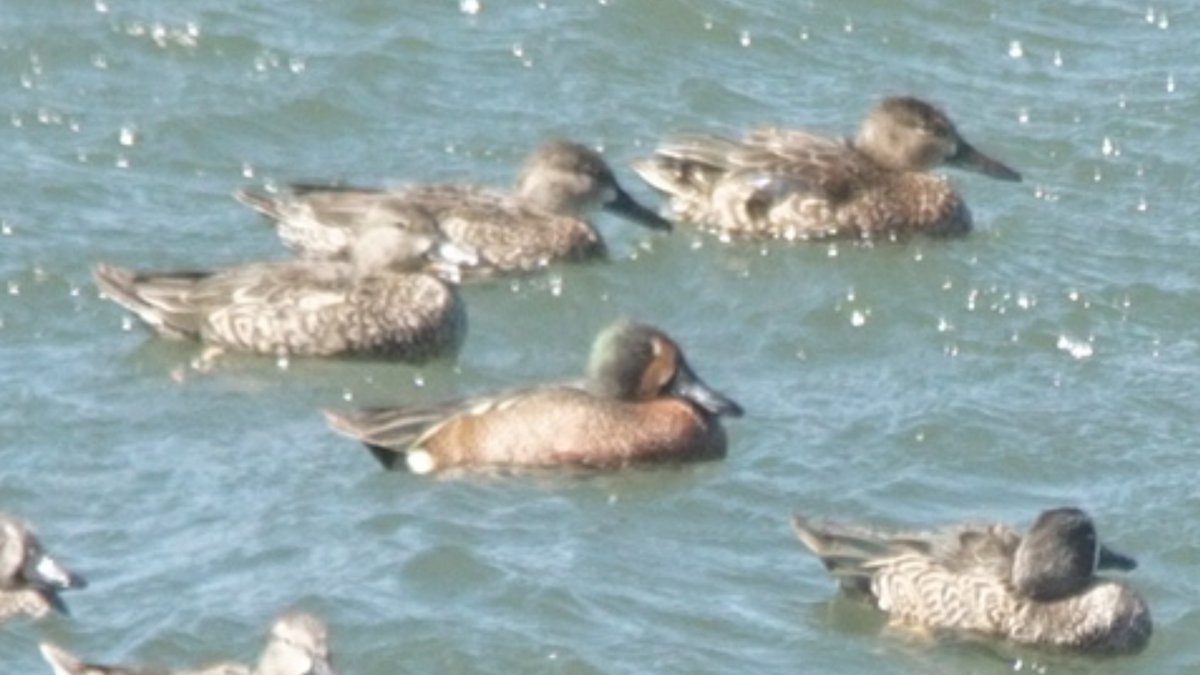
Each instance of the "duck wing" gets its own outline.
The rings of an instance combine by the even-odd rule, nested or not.
[[[468,276],[485,276],[490,274],[533,271],[555,261],[587,259],[603,255],[605,250],[599,235],[585,221],[532,207],[510,195],[479,186],[451,184],[409,186],[396,193],[399,198],[421,204],[442,237],[449,245],[439,252],[439,262],[455,264]]]
[[[322,411],[330,428],[336,432],[359,441],[365,445],[386,469],[392,469],[410,451],[420,446],[424,440],[433,436],[446,425],[464,416],[480,416],[517,405],[532,395],[545,393],[545,385],[515,389],[498,394],[464,398],[423,405],[376,407],[342,411],[326,409]]]
[[[388,226],[426,235],[433,235],[436,231],[432,220],[421,204],[404,198],[400,188],[361,187],[336,184],[294,183],[277,192],[242,189],[234,194],[235,198],[275,223],[278,236],[287,247],[304,256],[319,258],[346,257],[356,233],[375,227]]]

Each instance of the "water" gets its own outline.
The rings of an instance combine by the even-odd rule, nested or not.
[[[745,0],[545,3],[340,1],[267,5],[219,0],[184,2],[8,2],[0,28],[0,135],[7,150],[0,210],[0,505],[34,520],[52,551],[91,577],[92,587],[69,596],[73,617],[8,623],[0,637],[0,673],[46,672],[34,644],[47,638],[96,659],[181,665],[255,656],[270,619],[288,606],[313,610],[330,623],[340,670],[361,675],[389,673],[1078,672],[1189,672],[1200,662],[1200,627],[1195,422],[1200,416],[1198,218],[1196,12],[1188,3],[782,2],[764,10]],[[523,154],[544,138],[563,135],[603,148],[629,189],[652,201],[627,166],[671,130],[738,131],[769,122],[849,133],[874,99],[899,92],[939,101],[976,145],[1025,173],[1020,186],[955,172],[980,226],[969,239],[898,246],[724,244],[686,229],[665,237],[599,215],[614,261],[467,290],[472,332],[458,361],[421,366],[229,357],[205,372],[193,367],[198,348],[150,339],[96,293],[88,270],[98,259],[150,268],[206,267],[285,256],[270,232],[228,195],[241,185],[288,179],[471,179],[506,184]],[[1038,510],[1063,503],[1089,508],[1110,543],[1142,562],[1129,579],[1152,604],[1158,630],[1146,654],[1109,663],[923,640],[886,630],[875,613],[836,599],[830,582],[787,529],[793,510],[909,527],[980,517],[1027,523]],[[623,314],[652,320],[679,338],[699,374],[743,404],[749,416],[730,423],[731,454],[723,463],[611,475],[430,479],[381,472],[364,450],[326,430],[317,408],[431,400],[579,372],[593,334]]]

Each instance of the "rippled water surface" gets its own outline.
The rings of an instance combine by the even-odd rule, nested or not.
[[[34,520],[51,550],[90,577],[92,586],[67,597],[73,616],[8,623],[0,634],[0,672],[47,673],[34,645],[48,638],[96,659],[181,665],[255,656],[270,618],[292,605],[315,611],[330,624],[339,668],[346,673],[812,673],[1191,672],[1200,661],[1197,422],[1200,418],[1200,213],[1195,155],[1200,143],[1199,13],[1189,2],[1024,3],[851,0],[843,3],[710,0],[303,2],[10,1],[0,24],[0,371],[0,506]],[[663,236],[599,215],[613,260],[466,290],[472,331],[458,360],[423,366],[231,357],[197,370],[195,346],[154,340],[95,292],[89,269],[99,259],[148,268],[211,267],[286,255],[269,230],[228,196],[236,187],[290,179],[403,180],[460,179],[506,184],[522,156],[542,139],[564,135],[603,149],[623,182],[645,202],[656,198],[627,167],[673,129],[736,132],[769,122],[849,134],[872,101],[901,92],[937,100],[974,144],[1024,172],[1021,185],[952,172],[979,222],[969,239],[892,245],[723,243],[685,228]],[[1104,538],[1142,563],[1129,579],[1154,607],[1156,637],[1142,656],[1106,662],[926,640],[885,629],[875,613],[835,598],[831,581],[788,531],[792,511],[909,527],[988,517],[1026,524],[1040,508],[1077,503],[1095,514]],[[742,403],[749,415],[730,423],[731,454],[721,463],[622,474],[431,478],[384,473],[358,445],[327,432],[318,407],[425,401],[579,373],[595,331],[618,315],[651,319],[678,338],[701,376]]]

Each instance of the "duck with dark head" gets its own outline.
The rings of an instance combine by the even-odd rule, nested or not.
[[[511,391],[424,406],[325,412],[332,429],[364,443],[386,468],[406,468],[416,474],[473,466],[541,468],[567,466],[611,469],[640,464],[723,458],[727,441],[719,416],[741,416],[740,406],[702,381],[693,371],[678,344],[657,327],[621,320],[602,331],[594,342],[586,380],[581,383],[535,385]]]

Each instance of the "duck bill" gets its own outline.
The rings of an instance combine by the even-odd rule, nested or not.
[[[739,417],[743,415],[743,410],[740,405],[704,383],[691,369],[686,362],[681,362],[679,369],[670,388],[671,392],[675,395],[686,399],[706,411],[716,416],[722,416]]]
[[[81,576],[71,572],[47,555],[43,554],[36,559],[36,563],[28,568],[25,573],[27,579],[36,586],[48,589],[61,589],[84,588],[87,584],[86,580]]]
[[[673,227],[672,223],[664,218],[654,211],[644,206],[635,200],[621,188],[617,186],[612,199],[603,205],[604,209],[627,218],[638,224],[650,229],[666,231],[671,231]]]
[[[1014,182],[1019,182],[1023,179],[1020,174],[1002,163],[982,153],[966,142],[961,141],[955,154],[949,159],[948,163],[963,169],[977,172],[995,179]]]
[[[1102,544],[1098,550],[1096,566],[1098,570],[1111,569],[1115,570],[1128,571],[1135,569],[1137,565],[1136,559],[1112,550]]]

